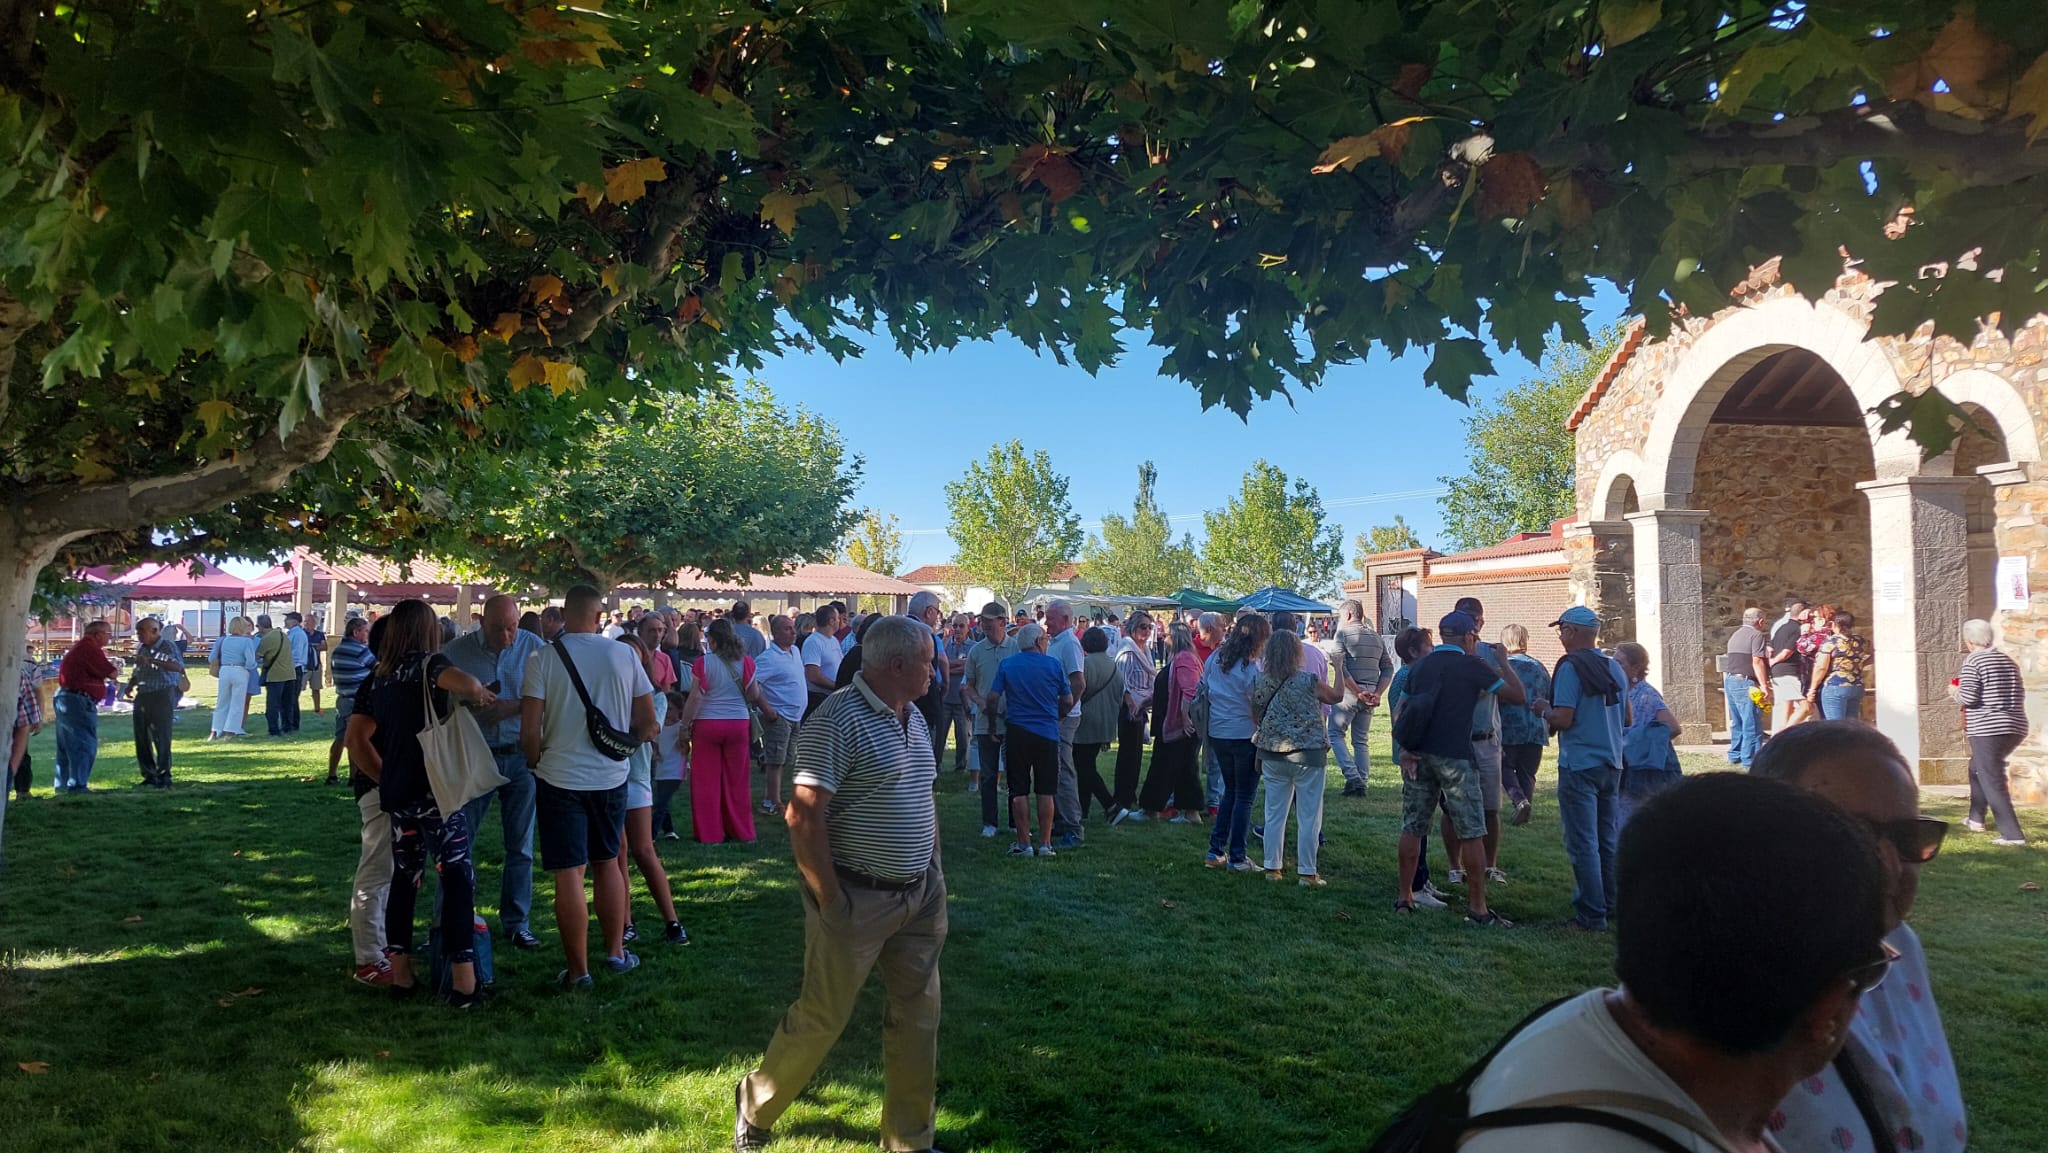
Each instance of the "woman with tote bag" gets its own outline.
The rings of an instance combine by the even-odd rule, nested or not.
[[[450,1006],[469,1009],[480,1002],[473,944],[474,879],[470,830],[460,808],[442,809],[428,765],[429,757],[444,758],[467,745],[461,730],[464,720],[482,743],[473,719],[455,714],[453,697],[479,707],[495,702],[495,693],[439,654],[442,629],[431,607],[418,599],[396,605],[385,628],[372,681],[359,692],[346,735],[352,765],[378,783],[381,807],[391,821],[393,873],[387,897],[385,927],[393,995],[409,998],[418,988],[411,965],[415,905],[430,852],[438,867],[441,889],[440,935],[451,970]],[[453,742],[439,746],[430,731],[455,726]],[[460,769],[442,762],[436,770]],[[483,762],[492,763],[486,748]]]

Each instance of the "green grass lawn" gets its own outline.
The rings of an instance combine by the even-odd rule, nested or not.
[[[322,785],[330,718],[308,715],[298,738],[206,745],[207,708],[180,713],[175,791],[139,790],[126,717],[104,718],[98,797],[49,797],[50,731],[35,739],[39,797],[9,808],[0,912],[0,1150],[713,1150],[729,1142],[732,1084],[758,1057],[799,981],[802,920],[783,826],[767,820],[754,847],[662,843],[693,947],[642,943],[643,968],[577,996],[551,989],[560,961],[545,878],[534,902],[543,951],[498,951],[499,1001],[481,1014],[458,1015],[429,1004],[398,1005],[350,982],[346,906],[358,821],[347,789]],[[1045,862],[1006,859],[1003,840],[980,840],[978,802],[953,781],[940,803],[951,906],[939,1094],[939,1143],[950,1150],[1356,1150],[1405,1099],[1461,1068],[1533,1005],[1609,979],[1611,941],[1562,933],[1570,886],[1552,804],[1506,838],[1501,861],[1514,878],[1494,903],[1525,926],[1508,933],[1472,929],[1445,912],[1397,920],[1389,911],[1398,802],[1392,775],[1381,772],[1363,802],[1330,795],[1323,892],[1202,869],[1205,828],[1151,824],[1092,828],[1088,847]],[[1924,880],[1915,921],[1929,951],[1971,1114],[1974,1149],[1992,1153],[2048,1150],[2041,1042],[2048,1025],[2048,894],[2020,887],[2048,877],[2041,850],[1996,850],[1959,828]],[[781,1123],[782,1149],[872,1149],[880,1091],[879,997],[875,988],[810,1091]],[[495,922],[496,819],[480,840],[480,888]],[[644,893],[635,900],[643,929],[658,928]],[[1960,803],[1939,801],[1929,811],[1960,822]],[[2046,836],[2048,812],[2024,814]]]

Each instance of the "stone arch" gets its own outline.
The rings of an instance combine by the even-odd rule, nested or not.
[[[1664,385],[1646,442],[1651,454],[1637,482],[1643,509],[1685,508],[1693,487],[1699,446],[1719,402],[1746,371],[1773,354],[1796,349],[1812,353],[1837,374],[1866,412],[1902,389],[1902,381],[1879,345],[1865,339],[1868,324],[1832,306],[1813,304],[1798,296],[1783,296],[1738,309],[1711,322],[1677,360]],[[1903,434],[1880,435],[1874,416],[1867,423],[1877,476],[1918,475],[1921,465],[1917,449]]]
[[[1620,449],[1611,454],[1604,463],[1589,510],[1594,518],[1605,521],[1618,521],[1627,513],[1639,510],[1631,504],[1639,504],[1641,497],[1641,480],[1645,475],[1645,464],[1634,450]]]
[[[2039,440],[2033,418],[2025,401],[2010,381],[1995,372],[1980,368],[1968,368],[1953,374],[1936,386],[1940,393],[1958,406],[1975,409],[1977,414],[1989,418],[1996,427],[1996,434],[2003,440],[2008,462],[2037,463],[2041,460]]]

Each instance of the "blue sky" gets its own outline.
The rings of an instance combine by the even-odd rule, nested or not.
[[[1070,481],[1070,499],[1087,528],[1107,512],[1129,513],[1141,461],[1157,463],[1159,502],[1181,529],[1202,537],[1201,511],[1221,507],[1238,489],[1243,473],[1260,457],[1313,484],[1343,531],[1348,565],[1352,535],[1400,515],[1430,544],[1440,543],[1439,475],[1457,475],[1466,407],[1423,385],[1424,353],[1335,369],[1318,389],[1256,405],[1245,422],[1222,408],[1203,411],[1193,387],[1158,374],[1160,353],[1133,341],[1118,366],[1093,376],[1005,339],[909,359],[883,345],[841,365],[822,355],[771,360],[759,375],[784,403],[803,405],[834,422],[866,464],[856,503],[896,514],[905,532],[906,568],[952,560],[943,488],[997,442],[1017,438],[1029,449],[1044,449]],[[1477,383],[1474,396],[1492,396],[1533,374],[1533,364],[1496,351],[1497,375]],[[1623,314],[1622,295],[1602,284],[1591,324],[1608,323]]]

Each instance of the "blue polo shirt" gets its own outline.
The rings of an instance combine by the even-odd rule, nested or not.
[[[1604,767],[1621,768],[1627,676],[1612,658],[1602,656],[1615,683],[1622,688],[1610,705],[1601,697],[1588,695],[1582,688],[1577,671],[1569,661],[1560,664],[1554,677],[1552,702],[1555,707],[1575,709],[1573,725],[1558,734],[1558,758],[1560,770],[1578,770]]]
[[[1045,654],[1030,649],[1005,658],[999,665],[989,688],[989,693],[1002,695],[1002,710],[1005,723],[1052,741],[1059,741],[1060,697],[1070,691],[1070,682],[1060,662]]]

